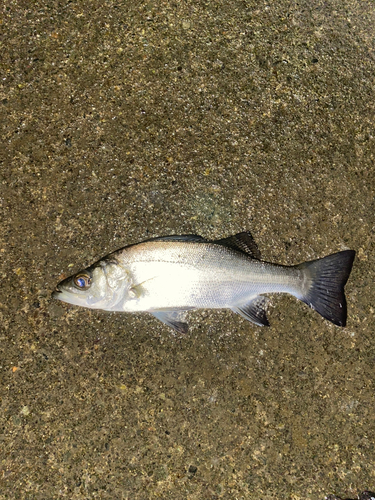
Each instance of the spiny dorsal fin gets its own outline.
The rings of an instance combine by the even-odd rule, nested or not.
[[[190,234],[192,235],[172,235],[160,237],[151,238],[145,241],[165,241],[184,242],[196,242],[203,243],[209,241],[204,238],[198,235]]]
[[[232,236],[222,239],[213,242],[242,252],[247,254],[256,259],[260,260],[261,256],[260,252],[250,232],[249,231],[245,232],[242,232]]]

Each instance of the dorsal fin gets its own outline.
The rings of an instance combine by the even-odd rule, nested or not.
[[[228,247],[246,254],[254,258],[259,260],[261,259],[261,255],[257,245],[254,240],[250,232],[246,231],[226,238],[211,241],[213,243]],[[198,235],[191,234],[189,235],[173,235],[151,238],[144,241],[160,241],[183,242],[206,243],[210,241]]]
[[[222,245],[242,252],[247,254],[254,258],[259,260],[261,259],[261,255],[257,245],[254,240],[250,232],[246,231],[237,234],[226,238],[214,241],[214,243]]]
[[[151,238],[144,241],[165,241],[184,242],[198,242],[203,243],[209,241],[204,238],[198,235],[190,234],[188,235],[172,235],[160,237]]]

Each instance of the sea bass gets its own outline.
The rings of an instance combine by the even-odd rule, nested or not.
[[[350,274],[355,254],[354,250],[346,250],[319,259],[293,266],[284,266],[262,261],[258,248],[249,232],[243,232],[227,238],[211,241],[195,235],[171,236],[155,238],[123,248],[105,257],[90,267],[59,283],[52,297],[68,303],[93,309],[127,312],[147,311],[178,332],[185,333],[188,328],[186,317],[188,311],[199,309],[230,309],[259,326],[269,325],[266,315],[267,298],[262,294],[275,293],[288,293],[305,303],[335,325],[345,326],[347,314],[344,287]]]

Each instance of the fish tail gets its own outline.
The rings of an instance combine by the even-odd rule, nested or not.
[[[341,326],[346,326],[347,310],[344,288],[350,274],[355,255],[355,251],[351,250],[347,250],[324,257],[320,259],[304,263],[297,266],[296,267],[304,271],[304,289],[303,294],[299,298],[322,316],[336,325]]]

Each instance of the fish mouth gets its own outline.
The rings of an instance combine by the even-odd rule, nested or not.
[[[51,295],[53,299],[54,298],[58,299],[61,297],[59,296],[62,292],[62,290],[60,290],[57,286],[55,290],[56,291],[53,291]]]
[[[51,296],[53,300],[54,299],[73,305],[78,305],[85,306],[85,303],[81,303],[84,301],[84,297],[80,296],[80,295],[69,290],[62,289],[58,287],[52,292]]]

